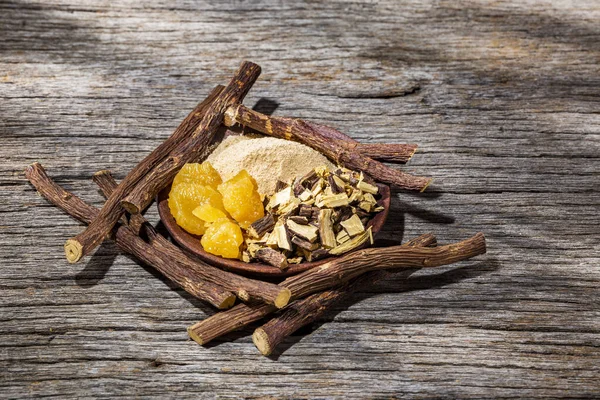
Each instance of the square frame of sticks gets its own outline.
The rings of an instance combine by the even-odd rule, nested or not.
[[[427,233],[401,245],[363,249],[333,258],[320,266],[290,277],[278,283],[249,278],[218,268],[192,256],[157,232],[142,214],[162,189],[168,185],[184,164],[201,161],[221,127],[239,124],[269,136],[296,141],[317,150],[339,166],[361,172],[375,181],[404,190],[424,191],[431,182],[430,178],[411,175],[383,163],[404,164],[413,156],[417,146],[412,144],[363,144],[353,140],[340,140],[344,135],[332,128],[298,119],[266,116],[244,106],[242,101],[260,75],[261,67],[245,60],[226,86],[217,86],[190,113],[167,139],[133,168],[121,182],[116,182],[108,170],[98,171],[92,178],[107,199],[101,208],[93,207],[65,189],[49,177],[41,164],[35,162],[26,169],[25,176],[43,197],[72,217],[86,225],[83,232],[65,242],[65,255],[69,262],[76,263],[89,254],[105,240],[113,240],[120,249],[152,267],[193,296],[209,304],[217,310],[213,315],[187,328],[190,338],[202,346],[216,338],[260,320],[265,321],[252,335],[254,344],[263,355],[271,355],[280,343],[300,328],[319,319],[340,302],[347,300],[359,288],[374,284],[395,271],[418,268],[432,268],[466,260],[486,252],[486,240],[481,232],[460,242],[439,246],[434,235]]]

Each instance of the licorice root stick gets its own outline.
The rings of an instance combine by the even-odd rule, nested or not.
[[[243,301],[257,301],[274,304],[278,309],[288,304],[291,294],[289,289],[270,283],[247,278],[225,271],[221,270],[199,260],[193,259],[188,256],[178,247],[156,232],[141,214],[135,214],[130,216],[130,223],[142,227],[143,232],[153,246],[160,250],[175,262],[179,263],[183,267],[194,271],[205,280],[215,283],[235,293]],[[93,179],[107,197],[117,185],[109,170],[101,170],[94,174]]]
[[[83,232],[65,242],[65,254],[68,261],[74,264],[104,241],[120,218],[124,211],[119,202],[134,188],[136,184],[163,160],[183,140],[193,133],[211,104],[223,90],[223,86],[216,86],[205,100],[198,105],[183,121],[176,129],[173,134],[147,156],[123,179],[118,187],[107,200],[99,212]]]
[[[260,327],[256,329],[253,335],[253,341],[255,345],[263,355],[268,356],[287,337],[292,334],[300,328],[317,320],[339,303],[348,299],[358,290],[370,286],[388,276],[388,271],[373,272],[362,275],[347,285],[311,295],[303,299],[294,301],[279,314]],[[436,237],[432,234],[425,234],[402,245],[408,247],[428,247],[436,245]]]
[[[363,156],[376,160],[384,162],[397,163],[407,163],[412,157],[419,146],[415,144],[401,144],[379,143],[362,143],[357,141],[342,133],[334,128],[312,122],[304,121],[308,124],[315,130],[332,141],[336,141],[342,146],[350,151],[354,151],[359,153]],[[226,114],[225,124],[231,124],[236,123],[228,118],[231,114]],[[280,118],[280,120],[285,121],[292,124],[294,120],[290,118]]]
[[[277,310],[272,306],[239,304],[230,310],[218,313],[189,327],[188,332],[191,338],[201,344],[205,344],[217,337],[240,328],[265,316]],[[433,267],[442,265],[439,255],[446,255],[449,250],[462,251],[466,243],[469,249],[474,239],[477,244],[478,251],[461,254],[456,254],[450,257],[440,257],[443,261],[454,262],[480,254],[481,249],[479,245],[486,243],[482,235],[478,234],[466,241],[439,247],[444,249],[440,252],[437,248],[407,248],[402,245],[384,248],[367,249],[372,250],[394,249],[406,256],[406,251],[413,251],[422,262],[418,263],[414,262],[410,265],[394,265],[395,269],[419,267]],[[312,283],[310,279],[302,279],[299,284],[294,285],[296,292],[292,291],[293,299],[301,298],[294,293],[305,296],[319,290],[312,290]],[[308,272],[320,270],[326,263],[302,274],[288,278],[282,282],[280,286],[289,287],[288,283],[293,281],[296,277],[304,275]],[[369,260],[373,270],[378,270],[377,265],[381,261],[381,257],[368,257],[362,256],[362,260]],[[344,282],[334,277],[328,280],[331,285],[327,289]],[[433,254],[438,254],[435,263],[423,262],[430,259]],[[354,252],[337,260],[352,258],[358,252]],[[329,273],[334,273],[335,269],[328,269]]]
[[[210,106],[193,135],[187,140],[182,142],[155,168],[142,179],[136,186],[121,202],[122,207],[133,214],[141,213],[154,198],[161,189],[168,185],[183,165],[188,162],[195,161],[205,152],[223,122],[225,112],[227,108],[242,101],[260,74],[261,69],[258,65],[245,61],[230,82]]]
[[[431,182],[431,178],[414,176],[390,167],[364,155],[355,149],[356,144],[348,141],[332,138],[334,129],[299,119],[283,118],[264,115],[246,107],[242,103],[229,108],[226,113],[225,124],[230,126],[236,123],[249,127],[267,135],[299,142],[315,149],[337,163],[350,169],[364,172],[378,181],[409,190],[424,191]]]
[[[349,281],[367,272],[389,269],[394,270],[410,268],[426,268],[446,265],[471,258],[486,252],[486,243],[484,234],[480,232],[469,238],[460,242],[433,248],[396,246],[376,248],[369,248],[352,252],[297,275],[288,278],[280,284],[290,289],[292,293],[292,298],[296,299],[305,297],[310,294],[326,290]]]
[[[117,245],[124,251],[133,255],[145,263],[153,267],[195,297],[211,304],[219,309],[225,309],[233,306],[235,299],[234,295],[221,286],[204,280],[191,269],[183,268],[164,255],[162,251],[144,241],[127,227],[118,224],[113,230],[113,235]],[[27,178],[40,194],[53,204],[81,222],[89,223],[98,215],[99,211],[71,193],[65,190],[51,179],[39,163],[34,163],[27,168],[25,173]]]
[[[417,150],[418,146],[415,144],[399,144],[377,143],[361,143],[357,142],[356,144],[355,151],[366,157],[383,162],[396,163],[407,163],[412,157]]]

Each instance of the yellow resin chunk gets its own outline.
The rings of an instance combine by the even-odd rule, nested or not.
[[[257,186],[256,182],[249,174],[246,170],[241,170],[237,175],[218,186],[218,191],[223,195],[223,202],[225,209],[239,224],[242,228],[246,229],[254,222],[264,216],[264,207],[260,196],[257,190]]]
[[[215,189],[223,182],[219,174],[208,161],[201,163],[188,163],[184,165],[174,178],[172,188],[182,183],[192,183],[210,186]]]
[[[225,211],[214,206],[209,203],[204,203],[196,208],[192,211],[193,215],[199,218],[208,223],[212,223],[217,221],[221,219],[228,219],[228,216]]]
[[[205,251],[209,253],[227,258],[238,258],[240,250],[240,246],[243,242],[243,237],[241,229],[236,223],[226,219],[221,219],[209,225],[201,239],[201,243]]]
[[[207,202],[215,208],[225,211],[223,204],[221,194],[211,187],[192,183],[181,183],[171,188],[168,201],[169,208],[178,225],[190,233],[198,235],[203,235],[206,229],[204,221],[193,214],[193,211],[199,206]]]

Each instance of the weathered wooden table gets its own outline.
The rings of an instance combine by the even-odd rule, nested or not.
[[[0,1],[0,260],[0,396],[13,398],[41,396],[236,397],[571,397],[600,396],[600,189],[600,3],[564,1],[494,2],[439,1],[291,2],[96,1]],[[89,177],[97,170],[109,167],[119,179],[167,136],[194,105],[216,84],[226,83],[243,58],[260,63],[264,73],[244,103],[275,109],[275,115],[297,116],[332,125],[362,141],[417,142],[422,147],[405,169],[437,178],[427,195],[397,194],[384,238],[407,239],[432,230],[442,242],[458,241],[481,229],[488,236],[489,254],[471,262],[388,281],[339,308],[324,321],[289,338],[277,356],[265,359],[252,345],[249,328],[202,348],[188,339],[185,327],[213,312],[107,243],[83,263],[69,266],[62,253],[63,242],[83,228],[39,197],[23,177],[24,166],[39,160],[59,183],[98,206],[103,201]]]

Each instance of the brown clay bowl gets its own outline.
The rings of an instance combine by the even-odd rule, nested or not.
[[[205,252],[200,242],[200,236],[191,234],[184,230],[177,224],[168,207],[168,200],[170,189],[170,185],[159,193],[157,197],[158,211],[163,224],[177,243],[202,260],[216,267],[244,275],[249,276],[279,278],[293,275],[308,270],[324,263],[333,257],[326,258],[313,262],[306,262],[292,265],[287,269],[282,271],[278,268],[266,264],[258,263],[248,263],[235,259],[228,259]],[[381,230],[388,216],[391,198],[389,186],[378,183],[380,198],[377,203],[385,209],[378,213],[368,222],[367,227],[370,226],[374,235]]]
[[[168,207],[168,199],[171,186],[170,185],[159,193],[156,199],[159,213],[162,222],[174,240],[181,246],[202,260],[216,267],[243,275],[255,277],[270,278],[281,278],[297,274],[323,264],[335,257],[325,258],[317,261],[291,265],[284,271],[270,265],[259,263],[248,263],[235,259],[228,259],[208,253],[203,248],[200,243],[200,236],[191,234],[184,230],[177,224]],[[378,213],[368,222],[367,227],[372,227],[372,232],[374,236],[381,230],[388,216],[391,198],[389,186],[377,183],[380,197],[377,203],[385,209]],[[239,135],[239,131],[230,128],[221,132],[220,140],[231,135]],[[367,247],[369,242],[361,247]]]

